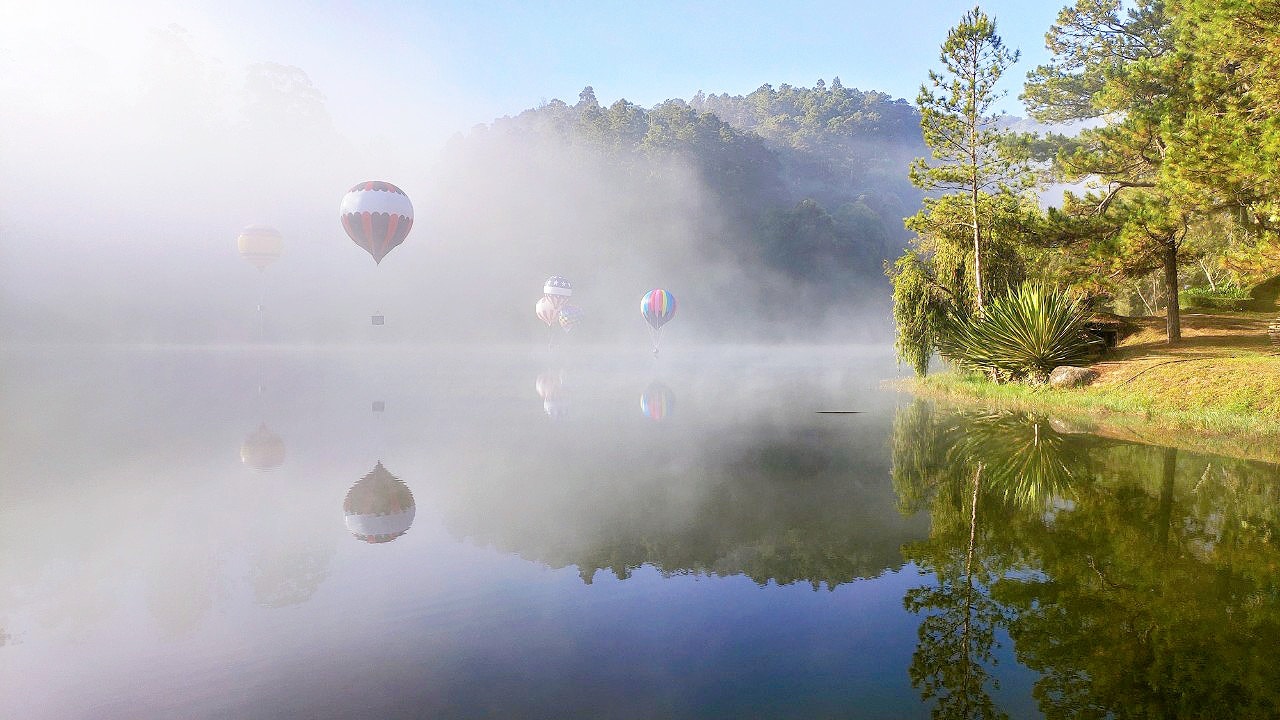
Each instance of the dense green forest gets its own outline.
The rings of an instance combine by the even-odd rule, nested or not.
[[[452,142],[446,152],[441,192],[462,198],[445,206],[469,208],[445,223],[455,232],[485,235],[517,232],[535,244],[536,261],[591,283],[624,261],[651,269],[656,282],[683,287],[676,294],[704,305],[704,314],[740,331],[773,325],[792,337],[802,329],[793,321],[795,305],[775,301],[783,292],[805,306],[814,318],[835,309],[876,307],[876,318],[887,317],[884,263],[902,251],[909,236],[901,222],[919,203],[922,194],[907,181],[905,170],[911,158],[923,153],[917,112],[909,104],[880,93],[845,88],[838,79],[809,88],[763,86],[747,96],[699,94],[687,101],[674,98],[648,109],[624,100],[602,107],[589,86],[572,105],[558,100],[475,128]],[[487,227],[481,207],[503,208]],[[506,223],[519,217],[519,230]]]

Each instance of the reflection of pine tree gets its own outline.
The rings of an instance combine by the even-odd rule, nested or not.
[[[1006,620],[1005,610],[990,596],[990,586],[1017,563],[1022,553],[995,542],[1000,530],[986,518],[1006,518],[1013,514],[1042,511],[1055,498],[1069,496],[1080,463],[1077,444],[1052,430],[1043,418],[1007,413],[940,413],[927,403],[917,402],[901,411],[895,419],[892,476],[901,511],[908,513],[929,507],[932,520],[931,540],[907,547],[908,558],[937,577],[937,584],[913,588],[903,600],[908,611],[925,614],[919,629],[919,641],[910,670],[910,677],[925,699],[938,699],[932,714],[939,718],[1005,718],[987,692],[998,686],[987,668],[994,664],[995,632]]]
[[[1022,519],[1008,526],[1040,559],[1042,574],[998,581],[992,592],[1015,618],[1008,626],[1021,662],[1043,674],[1033,690],[1047,718],[1110,717],[1196,717],[1267,718],[1280,716],[1280,687],[1274,682],[1280,661],[1280,582],[1274,570],[1280,563],[1280,550],[1270,531],[1278,514],[1275,498],[1280,469],[1255,464],[1210,462],[1202,472],[1185,454],[1170,448],[1122,447],[1099,455],[1097,480],[1083,487],[1077,507],[1049,524]],[[1257,489],[1252,498],[1238,491],[1245,486]]]
[[[1275,682],[1280,652],[1280,467],[1218,458],[1196,460],[1179,451],[1055,433],[1044,423],[1024,416],[944,413],[919,402],[902,410],[895,421],[893,481],[903,511],[930,510],[932,526],[930,541],[907,547],[908,558],[937,576],[937,584],[910,590],[904,602],[908,609],[929,613],[922,622],[910,677],[928,698],[937,698],[935,717],[998,717],[985,692],[995,628],[1007,627],[1020,662],[1042,674],[1033,689],[1041,711],[1049,718],[1208,717],[1280,717],[1280,685]]]
[[[918,631],[919,642],[909,672],[913,685],[919,687],[925,700],[938,698],[932,714],[936,718],[1003,718],[1008,716],[997,708],[987,691],[987,686],[997,687],[998,683],[989,677],[987,665],[994,665],[995,630],[1004,620],[1002,610],[989,596],[987,591],[992,575],[977,556],[978,500],[981,492],[984,467],[980,461],[973,474],[969,495],[967,533],[951,532],[909,549],[912,561],[935,572],[938,583],[908,590],[903,606],[913,613],[926,613]],[[957,535],[968,538],[963,544],[953,542]]]

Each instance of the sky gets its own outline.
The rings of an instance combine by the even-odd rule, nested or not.
[[[838,76],[845,85],[913,99],[929,68],[937,65],[938,46],[971,3],[961,0],[761,2],[442,2],[402,3],[227,0],[128,0],[118,3],[56,0],[10,7],[0,28],[0,90],[20,91],[35,102],[55,102],[68,74],[91,70],[102,93],[135,93],[149,31],[176,25],[185,30],[195,51],[217,62],[230,83],[252,62],[272,62],[302,68],[324,95],[339,132],[349,137],[365,133],[425,149],[441,145],[453,134],[556,98],[573,102],[582,88],[590,84],[604,105],[621,98],[647,106],[702,91],[745,94],[765,83],[807,86]],[[984,4],[1008,46],[1022,50],[1023,59],[1011,74],[1005,110],[1018,115],[1017,91],[1024,73],[1046,58],[1042,40],[1060,5],[1003,0]]]

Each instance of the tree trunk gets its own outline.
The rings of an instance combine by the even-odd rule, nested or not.
[[[1167,296],[1167,308],[1166,312],[1167,326],[1167,344],[1176,344],[1181,342],[1179,296],[1177,258],[1177,246],[1171,237],[1167,242],[1164,254],[1164,267]]]
[[[981,260],[980,229],[978,213],[978,193],[975,185],[972,202],[973,239],[974,245],[974,274],[975,290],[979,315],[985,314],[985,301],[983,289]]]

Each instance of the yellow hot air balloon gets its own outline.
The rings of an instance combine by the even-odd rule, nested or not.
[[[244,228],[236,239],[240,256],[261,271],[274,262],[280,257],[283,246],[283,239],[279,232],[268,226],[255,225]]]

